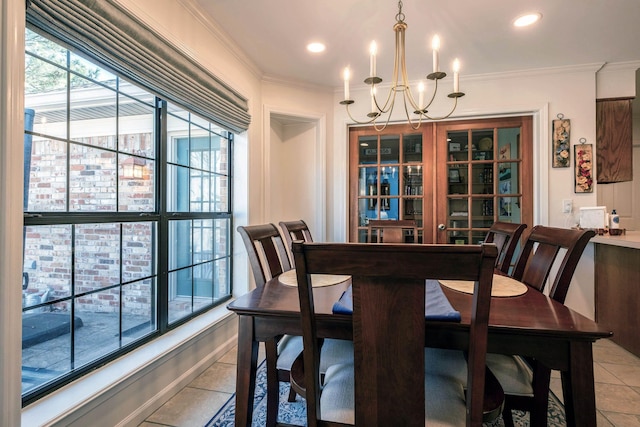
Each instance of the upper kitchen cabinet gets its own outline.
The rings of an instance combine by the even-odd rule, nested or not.
[[[632,98],[617,98],[596,100],[596,124],[597,128],[596,151],[597,183],[613,183],[633,180],[632,167],[633,156],[632,137]]]

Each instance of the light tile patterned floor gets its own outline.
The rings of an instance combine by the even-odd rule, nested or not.
[[[598,409],[597,422],[599,427],[640,427],[640,359],[609,340],[599,340],[594,346],[594,367],[596,398],[596,404]],[[235,382],[236,348],[226,354],[186,387],[178,393],[139,426],[144,427],[187,427],[202,426],[209,420],[234,392]],[[552,375],[551,388],[562,401],[562,394],[559,374],[555,371]],[[261,360],[264,354],[261,350]]]

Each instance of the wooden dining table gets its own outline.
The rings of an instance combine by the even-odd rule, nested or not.
[[[492,353],[515,354],[534,357],[550,368],[561,372],[567,426],[596,427],[596,420],[592,344],[598,339],[609,337],[612,333],[591,320],[533,289],[519,296],[492,298],[489,324],[488,351]],[[258,354],[258,344],[284,334],[302,335],[297,287],[281,284],[277,277],[267,282],[264,287],[257,288],[230,303],[227,308],[239,315],[235,426],[251,426]],[[461,313],[461,322],[426,320],[425,346],[455,349],[465,349],[469,341],[470,310],[472,295],[441,286],[450,304]],[[335,285],[313,288],[319,338],[352,339],[351,316],[332,313],[332,307],[349,285],[349,281]]]

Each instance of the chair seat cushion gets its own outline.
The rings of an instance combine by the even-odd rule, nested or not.
[[[466,408],[464,390],[460,383],[444,375],[428,373],[425,376],[425,425],[432,426],[464,426],[466,421]],[[323,420],[353,424],[355,423],[354,400],[354,368],[353,363],[332,365],[327,371],[320,401],[320,409]],[[397,409],[402,412],[402,407]]]
[[[509,395],[524,396],[533,396],[533,387],[532,389],[533,374],[531,369],[527,363],[521,357],[508,355],[494,354],[487,353],[486,363],[488,367],[493,373],[504,389],[505,394]]]
[[[456,381],[464,387],[466,387],[467,381],[467,363],[462,351],[456,350],[433,348],[425,348],[425,372],[427,375],[432,374],[436,374],[444,376],[452,380]]]
[[[349,363],[353,362],[353,341],[334,339],[325,339],[321,352],[320,372],[324,374],[331,365]],[[278,352],[277,369],[282,370],[290,370],[294,361],[303,350],[303,346],[302,337],[298,336],[285,335],[278,344]]]

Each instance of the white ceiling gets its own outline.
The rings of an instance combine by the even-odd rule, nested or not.
[[[410,80],[423,79],[432,69],[431,39],[434,34],[439,34],[442,46],[440,56],[441,69],[450,73],[452,60],[458,56],[462,64],[461,77],[489,73],[586,64],[600,64],[640,60],[640,0],[405,0],[402,5],[406,24],[407,64]],[[398,4],[395,0],[247,0],[191,0],[193,4],[218,25],[255,65],[265,78],[290,80],[330,87],[340,87],[342,71],[346,65],[351,67],[354,84],[361,82],[368,73],[369,63],[368,50],[371,40],[376,40],[378,47],[378,75],[388,82],[392,73],[394,42],[393,28]],[[543,13],[543,19],[533,27],[517,29],[512,26],[512,19],[529,10]],[[323,41],[328,48],[323,54],[310,55],[304,47],[311,41]]]

